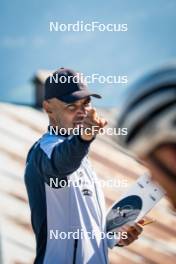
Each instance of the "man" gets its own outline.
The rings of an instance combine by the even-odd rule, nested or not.
[[[127,95],[119,115],[118,123],[118,127],[127,127],[128,132],[127,136],[118,136],[118,142],[119,144],[137,156],[149,169],[154,179],[160,183],[165,189],[174,209],[176,210],[176,65],[170,65],[157,70],[139,79],[131,88]]]
[[[75,72],[69,69],[61,68],[45,81],[45,98],[43,106],[49,117],[49,131],[42,136],[33,146],[29,152],[27,159],[25,175],[25,182],[27,189],[31,211],[31,216],[32,226],[35,233],[37,246],[37,252],[34,264],[55,264],[59,263],[66,264],[100,264],[108,263],[107,248],[110,243],[107,239],[101,239],[100,233],[106,233],[106,227],[104,197],[99,185],[95,174],[87,157],[90,145],[94,140],[96,135],[92,132],[95,125],[97,131],[108,123],[104,119],[97,116],[95,109],[92,109],[90,103],[91,97],[102,98],[97,94],[91,94],[84,83],[79,79],[79,75]],[[143,229],[137,224],[131,230],[127,225],[122,231],[127,233],[127,239],[116,241],[121,246],[128,245],[136,239]],[[84,234],[94,234],[93,238],[84,236],[78,237],[72,236],[78,231]],[[80,134],[76,135],[73,132],[76,127]],[[67,135],[62,135],[63,129],[67,131]],[[70,128],[72,129],[72,135],[69,134]],[[49,133],[57,130],[58,133]]]

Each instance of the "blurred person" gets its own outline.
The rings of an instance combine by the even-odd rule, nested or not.
[[[165,189],[174,210],[176,210],[176,65],[172,64],[158,69],[144,76],[134,83],[127,93],[120,112],[119,115],[117,125],[119,127],[126,127],[128,131],[127,136],[118,136],[118,144],[120,145],[141,160],[150,171],[153,178],[155,180]]]
[[[48,131],[33,145],[28,154],[26,163],[25,180],[31,212],[31,220],[36,239],[36,257],[34,263],[39,264],[43,263],[48,264],[64,263],[91,264],[99,264],[108,263],[108,246],[113,247],[109,239],[101,239],[100,235],[102,232],[106,233],[106,216],[104,196],[99,184],[97,184],[97,177],[87,157],[91,143],[95,140],[99,129],[104,127],[107,123],[103,118],[98,117],[96,110],[91,107],[91,97],[102,98],[97,94],[91,94],[84,83],[80,81],[75,82],[73,79],[77,80],[78,76],[73,70],[62,68],[53,74],[53,82],[49,76],[45,83],[45,98],[43,106],[49,118],[49,124]],[[134,223],[133,228],[126,226],[121,230],[127,234],[127,239],[117,239],[113,245],[124,246],[128,245],[137,239],[142,230],[140,225]],[[85,237],[64,239],[51,238],[51,232],[67,233],[71,231],[75,231],[82,230],[87,233],[95,231],[95,236],[91,239],[86,239]],[[50,129],[58,127],[60,132],[63,128],[68,132],[70,128],[82,128],[82,132],[77,135],[66,133],[66,135],[50,133]],[[97,126],[97,132],[93,134],[93,126]],[[74,182],[82,182],[78,186],[74,186]],[[60,76],[56,83],[56,74]],[[53,184],[53,180],[59,184]],[[85,132],[88,127],[89,133]]]

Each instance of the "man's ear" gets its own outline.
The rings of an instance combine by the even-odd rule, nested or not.
[[[52,112],[52,111],[49,101],[45,100],[43,102],[43,107],[47,114],[51,114]]]

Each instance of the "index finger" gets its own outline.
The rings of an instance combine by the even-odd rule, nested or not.
[[[87,116],[89,119],[90,119],[94,122],[98,122],[99,124],[99,119],[97,115],[96,109],[94,108],[93,108],[89,110]]]
[[[92,117],[95,118],[96,116],[96,109],[94,108],[92,108],[86,111],[88,112],[87,115],[88,117]]]
[[[143,230],[142,226],[136,223],[132,224],[134,225],[125,225],[129,232],[131,232],[138,231],[136,232],[140,234]]]
[[[139,224],[135,223],[133,227],[139,232],[137,233],[141,233],[143,230],[142,226]]]

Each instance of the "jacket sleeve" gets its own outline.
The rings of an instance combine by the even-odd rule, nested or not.
[[[78,169],[82,161],[82,160],[88,153],[89,148],[90,144],[93,140],[89,141],[84,140],[79,136],[74,135],[72,138],[68,138],[56,144],[50,144],[49,149],[50,147],[50,151],[46,151],[46,149],[44,150],[41,145],[42,153],[39,161],[39,165],[42,175],[44,175],[46,181],[48,182],[51,177],[54,179],[54,178],[58,177],[61,179],[66,178],[67,175],[72,173]]]

